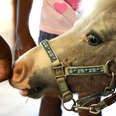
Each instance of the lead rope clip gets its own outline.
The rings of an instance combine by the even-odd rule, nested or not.
[[[78,113],[78,110],[76,101],[74,99],[69,100],[71,101],[72,100],[73,102],[73,106],[72,104],[71,108],[67,108],[65,105],[65,103],[62,99],[62,104],[64,109],[68,111],[73,111]]]

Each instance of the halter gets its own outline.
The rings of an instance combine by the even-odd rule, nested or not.
[[[66,110],[70,111],[79,112],[80,109],[87,110],[89,110],[90,113],[96,114],[100,113],[101,110],[108,106],[112,104],[116,101],[116,93],[114,93],[115,88],[114,83],[115,82],[114,73],[109,70],[109,64],[112,62],[116,63],[116,60],[110,60],[106,62],[107,63],[103,65],[91,66],[85,66],[71,67],[67,67],[61,62],[60,62],[58,58],[55,54],[48,41],[47,40],[43,40],[41,43],[43,47],[48,55],[51,61],[52,65],[52,69],[55,75],[56,80],[60,91],[61,93],[63,106]],[[101,74],[111,76],[111,81],[108,87],[107,86],[103,92],[101,92],[97,93],[91,96],[88,96],[83,98],[76,101],[73,99],[73,95],[71,91],[69,89],[67,84],[65,80],[69,75],[98,75]],[[87,103],[93,99],[97,97],[106,96],[110,95],[108,94],[112,94],[111,96],[106,98],[102,101],[97,104],[93,104],[87,107],[83,106]],[[70,109],[69,109],[65,107],[65,103],[71,101],[72,99],[73,103],[73,104]]]

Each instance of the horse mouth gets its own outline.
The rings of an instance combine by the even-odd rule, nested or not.
[[[43,87],[35,87],[37,88],[25,89],[21,90],[21,93],[19,93],[23,96],[25,96],[37,99],[38,97],[39,99],[42,95],[42,93],[44,89]]]

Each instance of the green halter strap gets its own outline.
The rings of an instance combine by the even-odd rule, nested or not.
[[[42,45],[46,51],[51,61],[52,65],[52,69],[54,72],[56,80],[62,96],[64,102],[70,101],[72,98],[72,94],[67,85],[65,81],[65,77],[64,68],[63,64],[61,63],[53,51],[53,48],[52,50],[47,40],[45,40],[41,42]]]

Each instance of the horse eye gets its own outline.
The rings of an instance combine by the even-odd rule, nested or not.
[[[96,46],[100,44],[102,42],[101,39],[100,39],[96,37],[91,35],[91,36],[88,37],[88,41],[89,45]]]
[[[96,32],[92,30],[93,31],[91,31],[87,34],[88,40],[89,45],[94,46],[96,46],[100,44],[101,42],[102,44],[102,39],[101,38]]]

